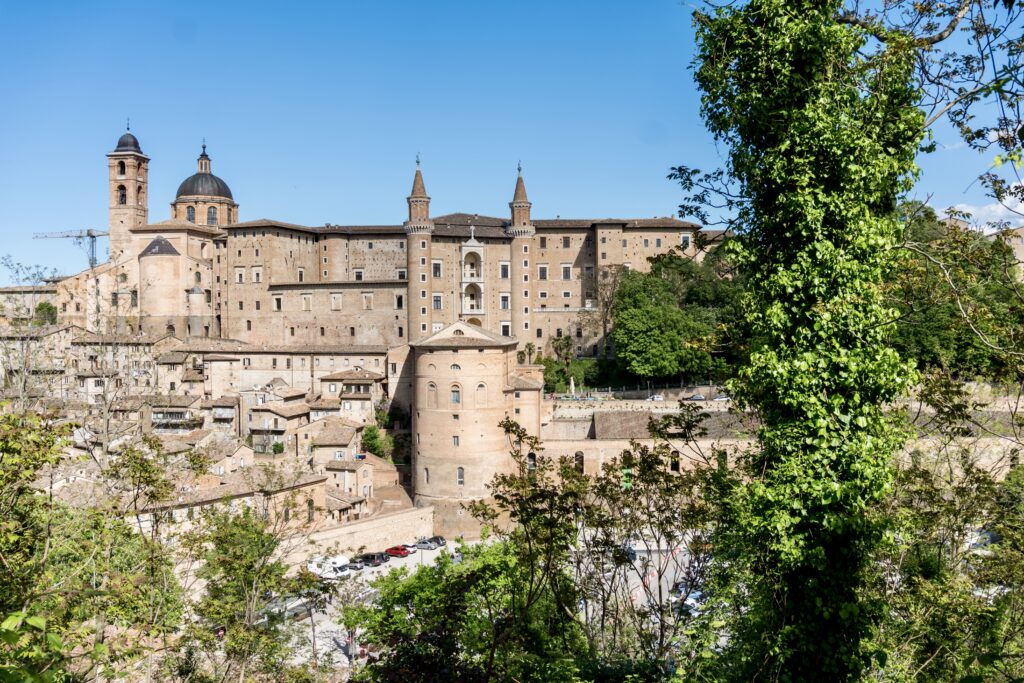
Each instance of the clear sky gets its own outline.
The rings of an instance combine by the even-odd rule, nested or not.
[[[32,240],[32,232],[107,227],[106,153],[112,150],[128,116],[144,152],[150,156],[150,221],[166,220],[178,183],[193,172],[204,136],[217,174],[230,184],[243,220],[265,217],[303,224],[395,224],[404,221],[416,154],[420,152],[433,215],[459,211],[505,216],[513,192],[517,161],[521,159],[535,217],[644,217],[674,215],[680,190],[664,177],[672,165],[716,167],[720,156],[699,118],[699,99],[689,70],[693,41],[689,3],[676,0],[461,2],[382,0],[357,2],[16,2],[0,0],[0,85],[5,96],[0,112],[0,251],[25,264],[48,264],[67,274],[85,267],[85,255],[67,240]],[[925,170],[918,194],[937,205],[970,204],[986,219],[998,214],[971,179],[991,162],[939,135],[941,151],[922,161]]]

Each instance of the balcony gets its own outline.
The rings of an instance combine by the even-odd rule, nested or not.
[[[481,305],[477,303],[464,301],[461,310],[462,315],[482,315],[486,313],[485,308]]]

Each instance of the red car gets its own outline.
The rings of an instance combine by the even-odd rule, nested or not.
[[[405,557],[409,555],[410,551],[402,545],[398,545],[387,549],[385,552],[389,555],[395,557]]]

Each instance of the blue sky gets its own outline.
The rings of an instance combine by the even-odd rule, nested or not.
[[[48,264],[67,274],[85,266],[84,254],[68,241],[31,240],[32,232],[107,226],[106,154],[114,147],[127,116],[151,161],[150,221],[166,220],[177,184],[193,172],[201,140],[206,137],[215,172],[231,185],[243,220],[267,217],[304,224],[400,223],[419,151],[434,215],[458,210],[506,216],[514,185],[516,164],[521,158],[535,217],[660,216],[674,214],[680,194],[665,176],[671,165],[717,166],[720,156],[699,118],[699,101],[689,69],[693,42],[689,4],[674,0],[506,2],[413,2],[379,0],[375,2],[0,3],[0,83],[6,96],[0,112],[0,196],[4,253],[25,264]],[[923,160],[924,173],[918,193],[938,206],[991,204],[970,180],[991,162],[939,134],[941,151]]]

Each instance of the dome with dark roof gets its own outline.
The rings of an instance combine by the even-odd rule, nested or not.
[[[191,196],[212,196],[233,199],[232,193],[226,182],[211,173],[205,172],[200,172],[189,177],[182,182],[177,190],[176,197]]]
[[[139,143],[136,137],[128,131],[119,138],[115,152],[131,152],[142,153]]]

